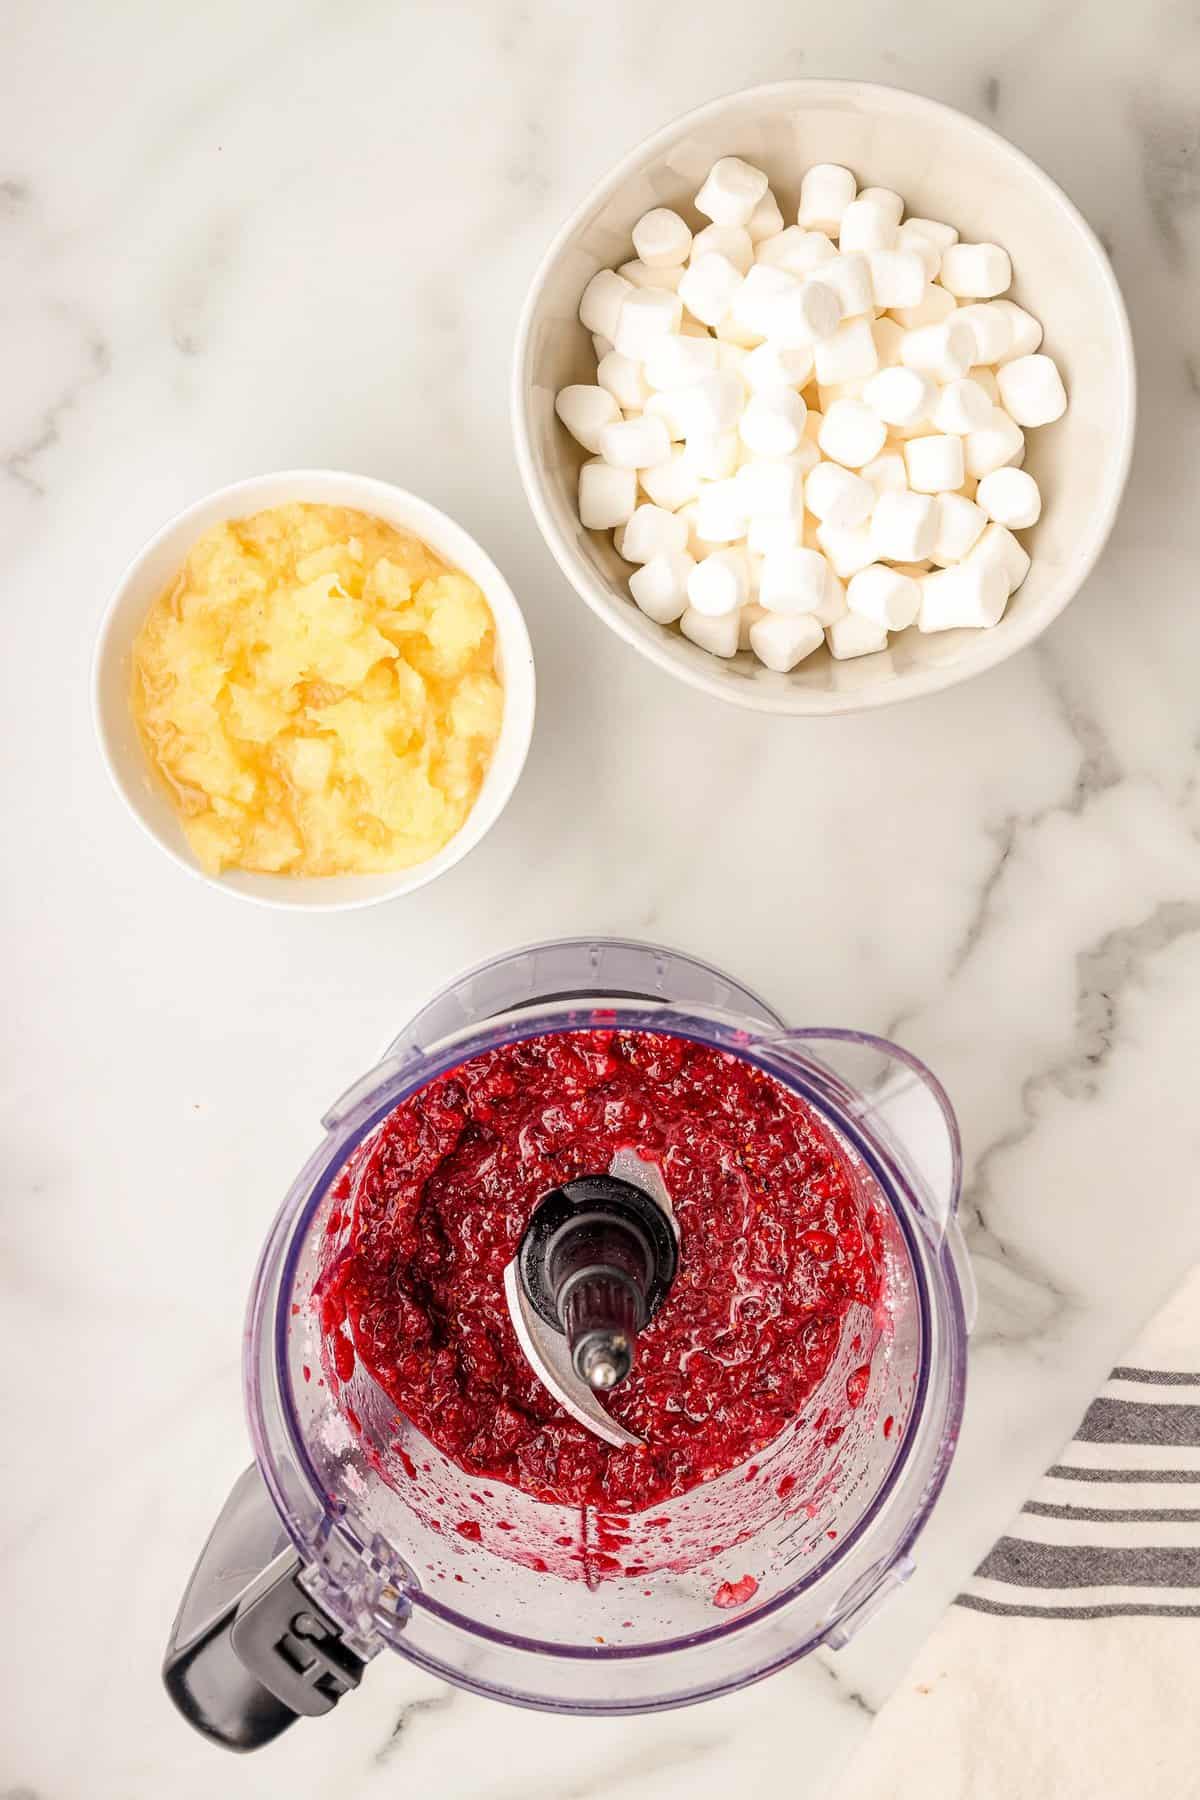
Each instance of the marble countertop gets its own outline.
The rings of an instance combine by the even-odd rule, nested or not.
[[[1195,1088],[1200,1029],[1200,508],[1198,28],[1186,5],[1094,9],[1028,0],[989,12],[911,0],[902,36],[872,5],[801,10],[780,0],[740,0],[734,32],[712,0],[543,3],[156,5],[17,2],[3,24],[0,237],[4,252],[0,525],[4,604],[6,1038],[1,1293],[7,1351],[0,1792],[9,1800],[248,1800],[418,1793],[500,1800],[698,1800],[730,1792],[824,1796],[928,1628],[1063,1439],[1127,1338],[1200,1248]],[[962,1445],[909,1586],[843,1655],[820,1654],[738,1697],[658,1718],[578,1722],[513,1711],[449,1690],[391,1657],[333,1716],[250,1760],[223,1759],[179,1723],[159,1688],[158,1661],[183,1580],[246,1449],[238,1371],[243,1300],[265,1225],[315,1139],[322,1106],[365,1068],[429,989],[468,962],[523,941],[583,930],[649,937],[707,956],[763,990],[794,1020],[890,1031],[934,1064],[960,1110],[967,1150],[966,1215],[982,1296]],[[1111,248],[1138,339],[1142,425],[1130,489],[1114,538],[1085,592],[1037,647],[966,688],[901,709],[826,721],[762,720],[667,681],[603,629],[559,577],[526,509],[509,444],[507,365],[517,310],[535,262],[562,216],[628,146],[693,103],[744,84],[807,73],[869,77],[921,89],[998,125],[1067,187]],[[90,644],[107,590],[130,555],[169,514],[216,485],[269,468],[305,465],[355,468],[417,488],[482,539],[523,599],[540,667],[540,721],[524,783],[497,830],[451,877],[405,902],[346,917],[290,917],[241,906],[183,878],[124,817],[97,763],[86,702]]]

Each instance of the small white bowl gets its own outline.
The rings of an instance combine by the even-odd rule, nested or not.
[[[1035,639],[1078,591],[1110,533],[1126,478],[1135,430],[1135,370],[1127,316],[1107,255],[1074,205],[1037,165],[996,133],[940,103],[901,90],[866,83],[813,79],[777,83],[720,99],[684,116],[636,148],[594,189],[556,237],[531,284],[516,342],[512,399],[517,456],[526,492],[543,534],[564,573],[586,603],[624,639],[667,672],[719,698],[772,714],[823,714],[878,706],[943,689],[999,663]],[[914,628],[895,637],[886,652],[838,664],[822,648],[787,676],[767,671],[748,651],[724,662],[642,615],[628,594],[630,567],[617,556],[609,534],[584,531],[577,516],[576,475],[584,454],[554,416],[554,395],[565,384],[596,379],[592,343],[576,317],[580,294],[594,272],[629,259],[631,226],[652,206],[674,207],[700,227],[690,201],[716,157],[738,154],[767,171],[786,220],[795,219],[800,177],[807,166],[821,160],[849,165],[861,184],[894,188],[910,213],[951,222],[965,239],[995,240],[1010,252],[1015,273],[1012,296],[1043,321],[1046,348],[1062,369],[1071,402],[1062,421],[1030,433],[1027,466],[1042,486],[1045,504],[1040,524],[1024,537],[1034,565],[997,628],[922,635]]]
[[[102,754],[115,787],[141,826],[181,867],[227,893],[262,905],[311,911],[350,911],[411,893],[446,872],[478,844],[502,812],[520,776],[531,739],[535,706],[534,664],[527,629],[515,597],[494,563],[463,528],[421,498],[380,480],[337,471],[289,471],[258,476],[220,489],[176,516],[138,554],[122,576],[105,613],[94,656],[92,686],[94,721]],[[443,849],[424,863],[393,873],[316,878],[229,871],[216,878],[199,866],[161,782],[154,776],[136,732],[129,704],[132,646],[149,609],[178,572],[195,540],[212,525],[291,501],[355,508],[415,534],[449,563],[473,579],[485,595],[495,622],[498,670],[506,692],[502,728],[488,772],[468,819]]]

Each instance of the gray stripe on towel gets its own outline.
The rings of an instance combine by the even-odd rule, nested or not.
[[[1154,1470],[1143,1468],[1132,1468],[1127,1470],[1107,1469],[1093,1469],[1070,1465],[1051,1465],[1047,1472],[1048,1476],[1066,1480],[1121,1483],[1171,1483],[1194,1484],[1200,1483],[1200,1469],[1186,1470]]]
[[[1114,1368],[1109,1379],[1159,1385],[1200,1386],[1200,1373],[1150,1370],[1121,1365]]]
[[[1065,1589],[1102,1586],[1200,1588],[1200,1546],[1111,1548],[1086,1545],[1050,1545],[1001,1536],[975,1573],[978,1578],[994,1580],[1025,1588]]]
[[[1200,1446],[1200,1405],[1144,1402],[1099,1397],[1091,1403],[1076,1434],[1076,1440],[1094,1443],[1143,1444],[1173,1446]]]
[[[1115,1509],[1081,1507],[1030,1501],[1022,1509],[1024,1513],[1066,1520],[1106,1523],[1131,1523],[1140,1522],[1173,1523],[1194,1522],[1200,1525],[1200,1509],[1176,1508],[1154,1509]]]
[[[1069,1605],[1049,1607],[1003,1603],[968,1594],[960,1594],[954,1602],[958,1606],[990,1615],[1059,1620],[1067,1619],[1090,1620],[1126,1616],[1200,1618],[1200,1606],[1159,1605],[1130,1602],[1073,1607]]]

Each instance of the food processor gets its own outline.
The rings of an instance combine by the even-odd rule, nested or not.
[[[956,1119],[940,1083],[901,1047],[852,1030],[787,1027],[770,1004],[702,960],[628,940],[571,938],[517,950],[481,965],[440,991],[324,1118],[325,1135],[285,1199],[262,1252],[249,1307],[243,1372],[255,1461],[236,1482],[194,1570],[169,1639],[163,1678],[179,1710],[211,1740],[238,1751],[260,1747],[297,1719],[329,1711],[385,1648],[474,1693],[566,1713],[638,1713],[694,1702],[744,1686],[822,1645],[840,1649],[913,1569],[912,1549],[943,1484],[959,1431],[975,1293],[959,1227],[960,1155]],[[343,1170],[403,1101],[483,1052],[560,1032],[659,1032],[751,1064],[802,1101],[829,1136],[881,1230],[882,1295],[847,1317],[835,1355],[799,1416],[750,1461],[654,1506],[652,1520],[561,1505],[465,1472],[403,1416],[360,1365],[344,1383],[328,1379],[314,1302]],[[624,1150],[610,1165],[545,1197],[504,1277],[518,1344],[553,1397],[598,1435],[616,1443],[604,1398],[636,1358],[638,1334],[670,1300],[672,1273],[689,1256],[659,1172]]]

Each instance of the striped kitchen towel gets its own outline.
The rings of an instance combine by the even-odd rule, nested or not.
[[[883,1709],[838,1791],[839,1800],[1065,1800],[1200,1800],[1200,1274],[1196,1269],[1151,1324],[1087,1410],[1079,1431],[976,1571]]]

